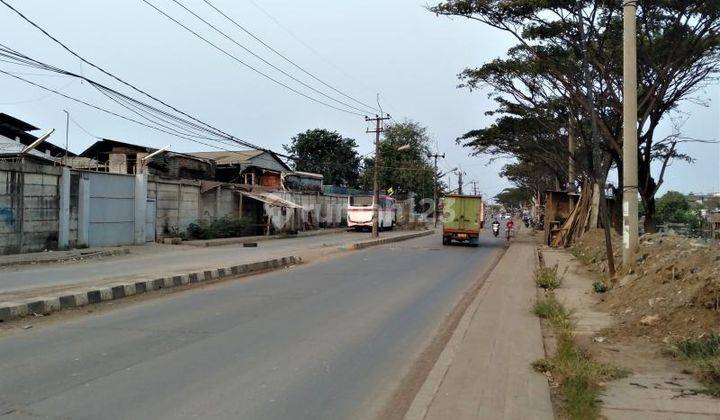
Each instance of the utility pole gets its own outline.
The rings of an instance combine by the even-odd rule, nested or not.
[[[388,114],[384,117],[377,115],[373,118],[365,117],[365,122],[374,121],[375,123],[375,130],[366,130],[367,133],[376,133],[375,146],[375,155],[373,179],[373,217],[372,232],[371,236],[375,238],[379,236],[379,205],[380,201],[379,186],[379,181],[380,151],[379,147],[380,143],[380,135],[384,130],[382,122],[390,119],[390,115]]]
[[[477,181],[475,180],[474,180],[471,182],[473,186],[473,195],[476,196],[478,195],[477,185]]]
[[[427,158],[434,158],[434,175],[433,203],[434,227],[437,227],[438,218],[437,214],[438,200],[438,179],[437,158],[445,158],[445,154],[427,154]]]
[[[66,114],[66,131],[65,135],[66,139],[65,144],[65,150],[63,160],[62,159],[63,164],[64,164],[68,163],[66,162],[68,154],[69,140],[69,113],[67,110],[63,110]]]
[[[623,81],[623,219],[623,262],[627,267],[633,262],[632,258],[638,246],[638,196],[637,145],[637,63],[636,40],[636,14],[637,2],[633,0],[624,1],[623,30],[623,64],[624,68]]]
[[[462,182],[463,173],[461,169],[460,169],[458,173],[458,194],[461,195],[463,194],[463,180]]]

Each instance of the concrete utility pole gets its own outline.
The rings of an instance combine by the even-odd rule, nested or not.
[[[473,186],[473,195],[476,196],[478,195],[477,182],[478,181],[474,180],[471,182]]]
[[[434,175],[433,203],[434,227],[437,227],[438,218],[437,214],[438,200],[438,177],[437,160],[440,156],[440,158],[445,158],[445,154],[427,154],[427,158],[434,158]]]
[[[626,266],[631,264],[633,256],[638,246],[638,181],[637,158],[637,63],[636,40],[636,15],[637,1],[629,0],[624,2],[623,59],[624,70],[623,81],[623,207],[623,262]]]
[[[382,122],[390,119],[390,115],[386,114],[385,118],[377,115],[373,118],[365,117],[365,121],[375,121],[375,130],[366,130],[367,133],[376,133],[375,146],[375,157],[373,179],[373,220],[371,236],[375,238],[379,236],[379,205],[380,201],[379,190],[379,180],[380,152],[379,148],[380,140],[380,135],[384,130]]]
[[[458,193],[459,195],[463,195],[463,175],[465,174],[462,170],[460,166],[458,169]]]
[[[64,164],[66,164],[67,156],[68,156],[69,138],[69,112],[66,110],[63,111],[66,113],[66,123],[65,144],[65,150],[62,162]]]

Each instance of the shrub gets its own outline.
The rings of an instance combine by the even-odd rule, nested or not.
[[[191,223],[187,229],[187,234],[190,238],[199,239],[208,239],[234,237],[244,236],[252,234],[252,225],[249,219],[243,218],[237,218],[226,217],[210,221],[204,220],[200,220],[196,223]]]
[[[593,290],[597,293],[603,293],[607,292],[608,288],[606,284],[601,281],[597,281],[593,283]]]
[[[552,295],[543,300],[537,301],[533,309],[533,313],[539,317],[548,320],[554,327],[558,328],[569,329],[571,325],[570,311],[566,310],[563,305],[556,300]]]
[[[546,290],[553,290],[559,287],[561,282],[558,276],[558,266],[556,265],[552,267],[541,267],[535,270],[535,281],[537,286]]]

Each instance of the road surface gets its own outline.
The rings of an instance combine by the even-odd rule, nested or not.
[[[344,232],[337,234],[281,239],[258,242],[257,248],[245,248],[239,244],[214,247],[200,247],[178,246],[176,249],[165,247],[160,250],[149,248],[147,254],[134,254],[82,261],[8,267],[0,269],[0,294],[12,300],[14,292],[40,288],[74,285],[90,286],[126,280],[158,278],[178,274],[240,264],[293,255],[301,255],[309,251],[327,249],[351,242],[370,239],[368,233]],[[408,232],[384,232],[384,236],[396,235]]]
[[[413,240],[351,253],[321,262],[219,284],[128,305],[108,312],[6,333],[0,339],[0,419],[31,418],[116,419],[178,419],[201,418],[240,419],[363,419],[375,416],[464,290],[476,280],[505,244],[502,240],[484,239],[479,248],[442,246],[439,234]]]

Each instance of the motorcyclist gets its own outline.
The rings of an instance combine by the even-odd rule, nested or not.
[[[511,217],[506,223],[506,236],[508,241],[509,241],[513,231],[514,223]]]
[[[497,219],[494,219],[492,223],[492,231],[495,236],[497,236],[499,235],[500,223]]]
[[[514,223],[512,219],[509,219],[506,223],[506,229],[508,230],[512,230],[514,226]]]

